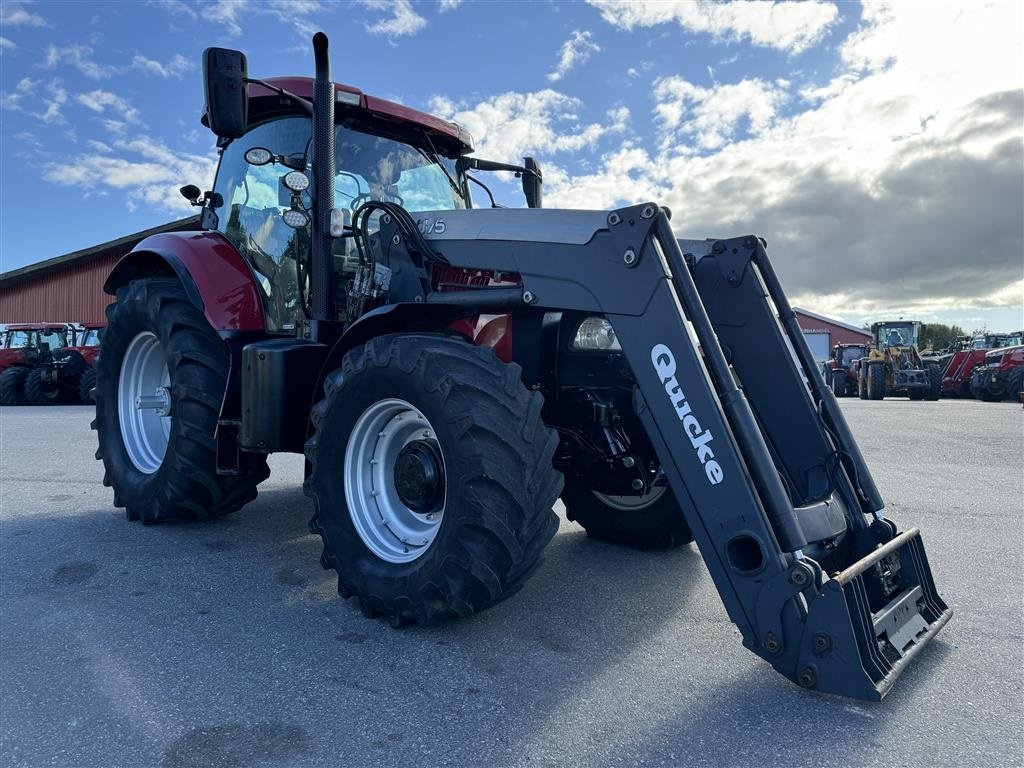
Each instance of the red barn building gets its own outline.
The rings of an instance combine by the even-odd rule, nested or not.
[[[199,216],[195,216],[136,233],[116,240],[60,256],[0,274],[0,323],[45,322],[105,323],[105,308],[111,298],[103,293],[102,286],[107,276],[117,261],[143,239],[153,234],[198,229]]]
[[[832,347],[838,343],[854,343],[861,344],[871,341],[871,335],[869,331],[801,308],[794,307],[793,311],[816,360],[822,362],[828,358]]]

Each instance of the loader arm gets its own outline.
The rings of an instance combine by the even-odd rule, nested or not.
[[[519,273],[523,288],[493,293],[493,304],[605,314],[613,326],[635,377],[634,407],[645,428],[730,617],[740,630],[744,644],[802,687],[864,699],[881,699],[908,662],[952,615],[936,591],[917,529],[901,533],[881,515],[882,501],[834,397],[822,379],[758,237],[677,242],[664,212],[651,203],[610,212],[537,210],[451,211],[417,215],[445,221],[443,231],[426,235],[434,250],[453,265]],[[429,303],[458,302],[457,296],[426,295]],[[800,360],[793,364],[786,339]]]

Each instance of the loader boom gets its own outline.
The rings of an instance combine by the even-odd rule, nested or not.
[[[882,500],[831,391],[826,387],[758,237],[676,242],[664,212],[651,203],[610,212],[530,211],[441,211],[445,232],[427,236],[440,255],[461,267],[512,271],[522,275],[522,288],[495,295],[499,307],[571,309],[604,314],[611,322],[637,382],[633,401],[729,614],[748,647],[801,686],[867,700],[883,696],[907,662],[952,615],[937,594],[916,528],[901,534],[881,514]],[[795,347],[807,385],[796,366],[779,366],[788,359],[785,337]],[[434,304],[455,298],[428,294],[425,301]]]

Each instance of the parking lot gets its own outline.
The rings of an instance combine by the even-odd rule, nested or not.
[[[88,407],[22,408],[0,410],[0,643],[0,764],[7,766],[470,766],[558,765],[785,766],[1021,765],[1024,761],[1024,639],[1022,547],[1024,424],[1020,404],[843,400],[843,407],[897,524],[921,527],[939,588],[956,615],[879,705],[803,692],[742,647],[694,546],[652,555],[595,543],[565,518],[541,568],[518,595],[483,614],[435,628],[398,630],[363,617],[354,603],[337,597],[334,577],[319,566],[320,543],[306,529],[311,510],[301,490],[302,458],[277,455],[257,502],[225,520],[197,525],[128,525],[102,485]]]

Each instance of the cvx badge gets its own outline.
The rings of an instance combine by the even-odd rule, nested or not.
[[[444,220],[440,218],[436,219],[423,218],[417,220],[417,226],[424,235],[435,234],[443,234],[446,230],[446,224]]]

